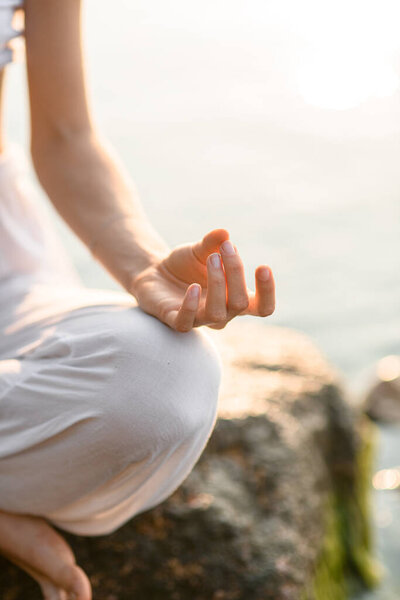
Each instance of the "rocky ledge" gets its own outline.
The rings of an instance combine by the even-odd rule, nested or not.
[[[206,449],[194,470],[177,492],[157,508],[138,516],[112,535],[95,538],[67,536],[81,564],[91,577],[95,600],[340,600],[347,597],[354,587],[373,584],[375,577],[371,560],[367,502],[369,480],[370,430],[346,399],[335,373],[307,338],[293,331],[269,327],[252,320],[244,320],[212,335],[220,348],[225,367],[220,402],[219,419]],[[41,595],[33,582],[4,560],[0,562],[0,597],[4,600],[37,600]]]

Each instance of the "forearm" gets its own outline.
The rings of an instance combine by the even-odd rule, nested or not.
[[[168,252],[167,244],[161,239],[149,222],[140,204],[133,184],[123,168],[92,132],[61,136],[32,147],[32,157],[39,180],[56,209],[73,230],[123,287],[132,292],[131,281],[142,270]]]

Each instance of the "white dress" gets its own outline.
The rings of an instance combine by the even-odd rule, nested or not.
[[[94,535],[110,533],[133,516],[158,504],[172,493],[189,473],[203,451],[215,422],[220,373],[219,357],[205,332],[197,330],[187,333],[175,332],[137,307],[135,299],[126,293],[86,289],[81,284],[52,230],[51,224],[39,210],[19,160],[9,156],[0,159],[0,510],[38,515],[72,533]]]

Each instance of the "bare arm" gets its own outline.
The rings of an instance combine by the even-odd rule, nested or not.
[[[25,0],[27,58],[31,116],[31,148],[33,161],[40,181],[58,212],[116,279],[138,299],[139,307],[180,332],[204,325],[220,328],[237,315],[244,314],[267,316],[274,310],[274,282],[270,269],[260,264],[255,273],[256,293],[247,289],[242,261],[237,251],[228,240],[230,234],[222,228],[210,232],[199,242],[178,247],[170,251],[146,218],[138,202],[133,185],[122,168],[101,143],[91,120],[85,87],[80,28],[80,0]]]
[[[81,43],[80,0],[26,0],[26,40],[31,122],[31,149],[34,165],[40,181],[58,212],[94,254],[123,286],[131,291],[131,283],[134,276],[162,255],[168,254],[168,249],[147,220],[139,203],[133,184],[122,167],[100,139],[91,120],[85,85]]]

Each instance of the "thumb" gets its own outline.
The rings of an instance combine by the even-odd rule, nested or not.
[[[210,232],[206,234],[200,242],[197,242],[192,245],[192,250],[198,260],[204,264],[206,264],[207,257],[214,252],[218,251],[220,246],[225,240],[229,239],[229,232],[224,229],[215,229]]]

